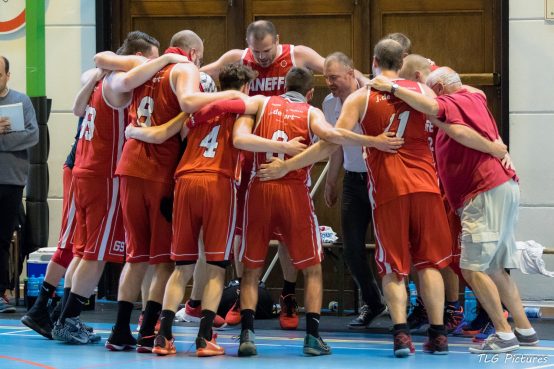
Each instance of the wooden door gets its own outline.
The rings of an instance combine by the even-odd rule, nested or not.
[[[161,52],[168,47],[172,35],[180,30],[187,29],[195,31],[204,41],[204,61],[212,61],[229,49],[243,47],[244,32],[239,32],[243,26],[243,0],[190,0],[178,1],[156,0],[118,0],[113,2],[112,14],[114,20],[121,20],[113,23],[113,33],[112,49],[116,49],[129,31],[136,30],[141,30],[157,38],[161,44]]]

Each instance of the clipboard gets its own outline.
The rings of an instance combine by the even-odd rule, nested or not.
[[[0,105],[0,117],[6,117],[10,120],[11,126],[11,131],[24,131],[25,129],[23,109],[23,103],[15,103],[17,104]]]

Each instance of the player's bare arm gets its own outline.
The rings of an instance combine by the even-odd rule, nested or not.
[[[350,95],[345,101],[340,115],[337,121],[335,128],[338,133],[341,137],[341,144],[346,145],[356,145],[376,148],[378,150],[390,153],[395,153],[401,147],[404,142],[403,138],[397,138],[393,132],[384,132],[377,136],[373,136],[358,134],[352,131],[357,122],[361,120],[365,111],[367,96],[367,92],[366,88],[361,88]]]
[[[324,141],[319,141],[301,153],[287,160],[283,160],[276,157],[272,158],[270,163],[262,164],[260,170],[257,175],[263,181],[273,180],[281,178],[291,171],[300,169],[313,164],[327,157],[337,150],[341,146]]]
[[[200,68],[200,71],[208,74],[216,81],[218,81],[219,74],[221,70],[225,65],[233,63],[239,62],[244,51],[239,49],[235,49],[228,51],[224,54],[217,60]]]
[[[429,116],[436,116],[438,112],[438,104],[435,99],[413,91],[403,87],[398,87],[394,95],[398,98],[404,101],[413,108]],[[393,83],[387,78],[383,76],[378,76],[370,81],[369,86],[370,87],[380,91],[391,92]]]
[[[180,113],[175,117],[162,125],[149,127],[143,126],[138,127],[131,124],[128,125],[125,131],[125,135],[127,139],[134,139],[153,144],[161,144],[181,131],[185,120],[189,115],[185,113]]]
[[[98,68],[94,68],[84,72],[81,77],[82,88],[81,88],[76,96],[73,107],[73,114],[79,117],[84,116],[87,105],[94,88],[97,82],[105,76],[105,71]]]
[[[196,66],[191,63],[181,63],[176,65],[173,75],[174,80],[175,92],[180,105],[183,112],[189,113],[193,113],[211,102],[221,99],[231,99],[244,97],[245,95],[239,91],[234,90],[230,90],[212,93],[204,93],[199,91],[199,72]]]
[[[141,64],[147,60],[145,57],[137,55],[118,55],[111,51],[106,51],[98,53],[94,57],[94,62],[97,67],[102,69],[111,70],[128,71],[137,66]]]
[[[116,93],[126,93],[143,84],[155,75],[160,70],[169,64],[178,63],[188,63],[189,59],[185,56],[173,53],[169,53],[161,56],[150,61],[146,62],[147,60],[126,72],[115,73],[109,76],[109,82],[110,88]]]
[[[303,151],[307,146],[301,142],[304,138],[300,137],[296,137],[286,142],[284,141],[276,141],[268,139],[252,134],[254,126],[255,119],[253,115],[243,115],[239,117],[235,123],[233,131],[233,145],[239,149],[252,152],[269,152],[280,153],[292,156],[296,155]]]

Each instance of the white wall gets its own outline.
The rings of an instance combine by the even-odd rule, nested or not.
[[[509,27],[510,134],[510,150],[520,178],[521,197],[520,216],[516,239],[521,240],[532,239],[550,248],[554,248],[554,144],[552,140],[554,136],[554,24],[544,20],[544,0],[510,0]],[[526,276],[515,273],[523,297],[527,299],[554,299],[554,281],[544,277]],[[554,256],[545,257],[549,269],[554,271]]]
[[[50,229],[48,246],[56,246],[61,221],[62,201],[62,167],[75,136],[77,119],[71,112],[73,99],[80,87],[80,76],[83,71],[93,66],[92,58],[96,50],[95,39],[95,2],[90,0],[46,0],[46,95],[53,100],[52,111],[48,122],[51,142],[48,162],[50,174],[49,202],[50,210]],[[24,27],[15,33],[7,35],[0,35],[0,52],[10,59],[11,79],[8,85],[13,89],[25,92],[26,88],[25,66],[26,40]]]

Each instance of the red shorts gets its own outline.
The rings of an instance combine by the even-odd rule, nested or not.
[[[95,260],[122,263],[124,259],[125,249],[125,235],[122,220],[122,213],[119,198],[119,179],[102,177],[74,177],[76,214],[78,231],[76,237],[79,241],[74,243],[84,246],[82,257],[86,260]]]
[[[244,210],[246,193],[248,188],[251,177],[253,161],[253,154],[247,151],[245,157],[245,153],[241,153],[241,178],[239,186],[238,186],[236,195],[237,201],[237,218],[235,230],[235,236],[241,237],[243,234]],[[281,230],[275,230],[271,238],[272,239],[279,240],[282,244],[283,240],[283,236]]]
[[[123,222],[125,227],[127,248],[126,253],[126,261],[132,263],[147,262],[154,264],[171,262],[170,256],[172,224],[161,214],[160,206],[162,199],[170,197],[173,190],[173,184],[152,181],[130,176],[121,176],[121,201],[123,212]]]
[[[62,222],[56,251],[52,257],[52,261],[65,268],[68,267],[73,257],[73,248],[76,225],[75,213],[76,213],[74,198],[74,192],[72,174],[72,169],[64,165],[63,172],[63,199]]]
[[[217,174],[188,174],[176,180],[173,219],[174,231],[171,249],[171,259],[176,261],[191,260],[197,260],[199,256],[199,246],[198,241],[201,230],[203,235],[204,253],[207,261],[222,261],[230,259],[235,228],[236,215],[235,184],[233,179]]]
[[[451,238],[444,207],[440,195],[431,193],[420,192],[406,195],[378,206],[373,211],[374,226],[377,248],[375,256],[379,274],[382,276],[386,274],[395,273],[400,277],[408,275],[412,264],[419,270],[430,267],[441,269],[449,265],[451,261]]]
[[[244,232],[240,253],[240,260],[249,268],[259,268],[264,265],[269,242],[277,229],[282,233],[282,238],[296,269],[300,269],[319,264],[323,260],[322,247],[319,231],[319,227],[308,188],[303,183],[292,181],[281,181],[261,182],[254,180],[249,187],[245,201]]]
[[[445,208],[446,213],[450,231],[452,242],[451,246],[452,250],[452,258],[450,266],[457,275],[461,278],[463,278],[461,272],[460,266],[461,244],[461,232],[462,230],[460,217],[456,214],[455,210],[451,208],[445,196],[443,194],[443,201]]]

